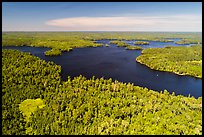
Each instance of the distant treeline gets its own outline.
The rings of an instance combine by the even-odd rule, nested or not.
[[[136,40],[134,39],[140,40],[144,40],[159,41],[166,42],[173,41],[168,39],[171,38],[181,38],[181,41],[176,42],[179,44],[201,44],[202,42],[202,33],[184,33],[174,32],[176,33],[170,32],[172,33],[164,32],[3,32],[2,37],[2,45],[5,46],[25,46],[46,47],[53,48],[50,51],[45,53],[45,55],[52,56],[56,55],[60,55],[63,51],[69,51],[73,49],[73,48],[88,47],[92,47],[103,46],[102,44],[98,44],[94,41],[99,40],[105,39],[116,40]],[[120,46],[128,46],[128,44],[123,43],[121,43],[117,45]]]

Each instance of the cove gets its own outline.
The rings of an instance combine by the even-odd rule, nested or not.
[[[9,47],[3,47],[3,49],[16,49],[25,52],[30,52],[34,55],[37,56],[46,61],[52,61],[61,66],[62,68],[62,80],[67,80],[68,75],[72,78],[76,76],[82,75],[88,78],[94,76],[98,78],[103,77],[107,79],[112,78],[113,80],[117,80],[121,82],[132,83],[135,85],[148,88],[156,91],[160,91],[165,89],[169,91],[170,93],[175,92],[176,96],[180,94],[186,96],[190,95],[196,98],[202,96],[202,79],[195,78],[190,76],[180,76],[173,73],[156,71],[157,70],[152,70],[147,67],[146,66],[136,62],[136,57],[140,55],[142,51],[127,50],[123,47],[117,47],[116,45],[110,44],[109,48],[105,46],[94,48],[77,48],[70,52],[63,52],[61,56],[52,56],[54,57],[45,56],[44,52],[50,48],[29,47],[27,46],[17,47],[13,46]],[[150,45],[147,46],[154,48],[159,46],[164,47],[168,45],[173,44],[172,42],[151,42],[150,40]],[[103,43],[104,45],[109,43],[109,40],[100,40],[96,43]],[[135,41],[125,41],[128,43],[132,43]],[[172,46],[178,46],[176,43]],[[187,44],[183,46],[188,46]]]

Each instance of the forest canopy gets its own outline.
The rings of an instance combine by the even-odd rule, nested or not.
[[[61,73],[61,67],[52,62],[46,62],[28,53],[24,53],[16,50],[2,50],[2,135],[60,135],[107,134],[154,134],[158,135],[163,134],[192,135],[202,135],[202,96],[197,99],[192,96],[187,97],[180,95],[170,94],[167,90],[161,91],[155,91],[137,86],[130,83],[123,83],[115,80],[93,77],[87,80],[84,76],[79,76],[72,79],[69,76],[67,81],[61,81],[60,75]],[[149,52],[145,49],[144,53]],[[196,46],[191,48],[200,48]],[[25,119],[29,116],[28,120]]]
[[[181,75],[188,75],[200,78],[202,78],[202,45],[193,45],[188,47],[178,46],[179,47],[168,46],[164,48],[151,48],[145,49],[143,50],[141,55],[136,58],[136,61],[149,67],[152,69],[158,70],[161,71],[166,71],[175,73]]]

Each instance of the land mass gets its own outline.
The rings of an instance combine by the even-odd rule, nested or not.
[[[174,32],[170,33],[166,32],[167,33],[159,32],[105,32],[3,32],[2,35],[2,46],[26,46],[43,47],[47,47],[52,49],[48,52],[45,52],[45,55],[50,56],[54,56],[61,55],[62,52],[70,51],[75,48],[89,47],[93,47],[104,46],[101,44],[99,44],[94,41],[99,40],[107,39],[112,40],[116,42],[117,46],[125,46],[123,47],[130,46],[121,40],[136,40],[136,39],[141,41],[146,40],[155,41],[166,42],[173,41],[168,39],[171,38],[181,38],[181,40],[176,43],[183,44],[201,44],[202,42],[202,33],[178,33]]]
[[[145,49],[143,50],[141,55],[136,58],[136,61],[147,66],[152,69],[162,71],[172,72],[181,75],[188,75],[193,76],[198,78],[202,78],[202,46],[200,45],[192,45],[194,46],[185,47],[181,46],[175,47],[168,46],[165,48],[151,48]]]
[[[38,58],[28,53],[24,53],[17,50],[2,50],[2,134],[13,135],[51,135],[102,134],[162,134],[173,134],[182,135],[187,134],[198,135],[202,135],[202,109],[200,105],[202,102],[202,96],[197,99],[193,97],[187,97],[180,95],[171,94],[166,90],[158,92],[137,86],[130,83],[124,83],[116,81],[112,81],[112,79],[96,78],[87,79],[82,76],[76,77],[72,79],[69,76],[67,81],[61,81],[60,75],[61,73],[61,67],[52,62],[47,62]],[[189,48],[198,48],[196,51],[200,49],[198,46]]]

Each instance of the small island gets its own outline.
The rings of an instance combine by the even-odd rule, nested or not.
[[[129,50],[141,50],[144,49],[140,46],[127,46],[126,49]]]
[[[104,45],[107,47],[109,47],[109,45],[107,44]]]
[[[45,56],[56,56],[61,55],[62,51],[61,53],[61,50],[57,49],[52,49],[44,52]]]
[[[156,39],[152,41],[163,42],[174,42],[174,40],[168,39]]]
[[[58,56],[62,54],[62,52],[66,52],[74,50],[71,48],[64,48],[60,49],[54,48],[50,50],[44,52],[45,56]]]
[[[125,47],[130,46],[130,45],[122,41],[111,41],[110,44],[115,44],[120,47]]]
[[[149,45],[149,42],[143,41],[137,41],[133,43],[136,45]]]

